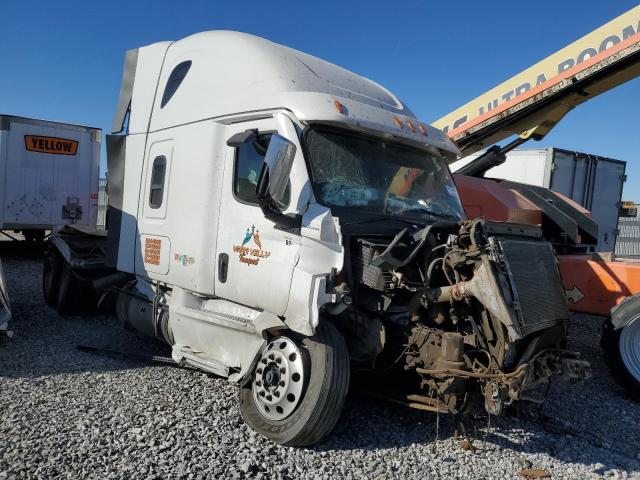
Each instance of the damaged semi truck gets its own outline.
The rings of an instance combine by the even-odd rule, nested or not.
[[[128,51],[113,131],[107,138],[109,179],[108,235],[101,237],[68,229],[52,236],[46,260],[43,285],[50,304],[69,311],[75,298],[117,293],[116,314],[123,321],[170,344],[174,361],[223,376],[239,385],[240,412],[249,426],[277,443],[298,446],[315,444],[330,432],[339,417],[349,385],[352,364],[376,372],[396,371],[404,384],[393,392],[413,407],[440,412],[484,411],[499,415],[504,405],[520,400],[541,400],[538,389],[559,378],[584,379],[589,365],[565,348],[568,314],[555,254],[537,228],[466,219],[448,166],[460,152],[446,134],[419,121],[407,106],[380,85],[322,60],[254,36],[234,32],[212,31]]]

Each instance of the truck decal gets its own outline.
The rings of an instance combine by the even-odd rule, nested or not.
[[[160,265],[161,243],[163,242],[159,239],[147,238],[145,240],[144,263],[155,265]]]
[[[191,265],[195,264],[195,257],[191,256],[185,254],[175,253],[174,257],[174,261],[184,266]]]
[[[74,140],[55,137],[40,136],[32,135],[24,135],[25,146],[27,150],[42,153],[68,155],[76,155],[79,142]]]
[[[247,228],[241,245],[233,245],[233,251],[239,254],[239,261],[248,265],[258,265],[260,259],[269,257],[271,252],[262,250],[262,246],[258,231],[253,224],[251,228]],[[252,248],[246,245],[252,241],[259,248]]]

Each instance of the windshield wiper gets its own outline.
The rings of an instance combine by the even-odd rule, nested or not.
[[[438,213],[430,210],[426,210],[425,212],[430,215],[443,219],[456,222],[460,220],[461,219],[455,216],[456,215],[451,215],[442,213]]]
[[[437,219],[453,220],[457,221],[458,219],[451,215],[449,215],[432,211],[423,207],[407,207],[394,212],[387,212],[391,215],[397,216],[398,215],[416,213],[423,215],[428,215]]]
[[[395,221],[403,223],[414,226],[418,225],[429,220],[425,219],[411,219],[393,216],[379,215],[374,217],[370,217],[353,221],[342,224],[343,227],[358,224],[368,223],[378,221]]]

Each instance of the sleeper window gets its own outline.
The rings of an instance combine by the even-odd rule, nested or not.
[[[190,61],[184,61],[177,65],[173,70],[169,76],[167,83],[164,90],[161,102],[161,108],[163,108],[169,101],[175,93],[186,76],[191,66],[192,62]]]
[[[242,202],[253,204],[257,204],[256,189],[263,164],[264,157],[270,140],[271,134],[263,134],[258,136],[255,141],[246,143],[237,148],[234,175],[234,183],[233,187],[235,197]],[[284,203],[280,206],[284,208],[289,205],[290,189],[290,185],[288,185],[285,194]]]
[[[166,165],[166,156],[157,156],[153,162],[151,180],[150,185],[149,204],[151,208],[156,209],[162,205],[165,179]]]

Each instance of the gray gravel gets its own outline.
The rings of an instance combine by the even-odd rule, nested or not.
[[[44,305],[40,286],[41,267],[37,256],[13,253],[2,256],[14,311],[14,339],[0,339],[0,478],[333,478],[409,478],[518,478],[522,467],[544,468],[555,478],[640,478],[640,405],[626,398],[604,366],[598,346],[600,319],[586,316],[574,316],[571,347],[580,350],[593,366],[593,378],[579,385],[553,388],[542,412],[552,420],[543,422],[525,416],[493,418],[490,427],[478,424],[478,437],[488,434],[486,441],[475,441],[476,453],[465,450],[451,437],[454,425],[450,417],[440,416],[440,428],[437,436],[435,415],[352,395],[333,434],[320,445],[310,449],[282,448],[253,433],[242,421],[236,403],[236,388],[223,380],[202,373],[160,365],[149,365],[133,359],[99,356],[77,350],[77,344],[101,346],[123,351],[168,355],[167,348],[136,333],[122,330],[113,317],[101,315],[86,317],[62,317]]]

